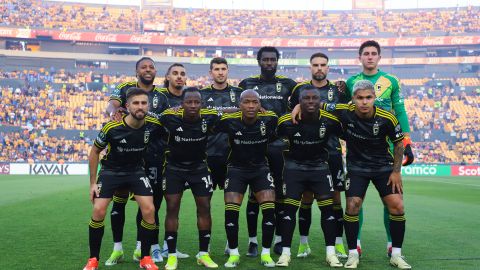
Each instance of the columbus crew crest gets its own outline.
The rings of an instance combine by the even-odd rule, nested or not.
[[[150,131],[148,130],[146,130],[144,134],[144,142],[145,144],[149,142]]]
[[[201,129],[202,127],[202,132],[205,133],[207,132],[207,124],[205,119],[202,119],[202,124]]]
[[[328,101],[333,101],[333,89],[331,88],[329,88],[327,97],[328,99]]]
[[[284,196],[286,196],[287,190],[286,184],[284,183],[283,182],[282,188],[282,192]]]
[[[224,189],[225,191],[228,187],[229,183],[229,178],[226,178],[225,181],[224,185]]]
[[[319,129],[319,136],[320,138],[324,138],[326,133],[326,128],[322,123],[322,125]]]
[[[235,93],[232,89],[230,92],[230,99],[232,103],[235,103],[236,102],[236,98]]]
[[[157,108],[158,106],[158,96],[154,96],[152,103],[153,108]]]
[[[282,84],[280,83],[276,83],[276,90],[279,94],[281,92],[282,88]]]
[[[379,131],[379,126],[378,122],[375,122],[374,126],[373,127],[373,135],[376,135],[374,136],[378,135]]]
[[[266,127],[264,122],[262,121],[260,124],[260,131],[262,136],[265,136],[266,134]]]

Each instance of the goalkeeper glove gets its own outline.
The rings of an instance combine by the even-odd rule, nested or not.
[[[405,166],[407,166],[413,163],[414,159],[414,157],[411,146],[411,141],[410,137],[405,137],[403,141],[404,149],[404,157],[402,165]]]

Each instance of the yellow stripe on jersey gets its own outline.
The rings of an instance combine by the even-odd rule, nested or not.
[[[182,116],[183,114],[183,109],[178,109],[180,110],[176,111],[172,109],[167,109],[162,113],[165,115],[178,115]]]
[[[134,86],[132,85],[135,85],[136,87],[137,83],[136,81],[130,81],[128,82],[122,83],[117,86],[118,89],[122,88],[128,85]]]
[[[240,118],[242,114],[241,111],[237,111],[239,112],[229,113],[227,113],[222,115],[221,120],[225,119],[234,118]]]
[[[309,84],[311,84],[310,81],[304,81],[306,82],[297,83],[297,85],[293,88],[292,93],[293,94],[297,89],[298,88],[301,86]]]
[[[250,76],[250,78],[260,78],[260,75],[252,75],[254,76]]]
[[[146,122],[150,122],[158,125],[161,125],[160,121],[157,119],[153,117],[147,116],[145,118]]]
[[[288,77],[281,75],[276,75],[276,78],[282,78],[280,79],[286,78]]]
[[[102,132],[106,135],[108,131],[112,128],[123,124],[122,122],[111,121],[107,123],[101,130],[101,132]]]
[[[274,113],[276,112],[270,111],[267,111],[263,112],[259,112],[258,111],[257,116],[273,116],[277,117],[278,116]]]
[[[291,113],[288,113],[288,114],[281,116],[278,120],[278,124],[276,125],[279,125],[284,122],[287,121],[292,120],[292,118]]]
[[[394,125],[394,126],[398,125],[398,121],[395,116],[391,113],[387,111],[380,108],[376,107],[377,111],[376,109],[377,116],[378,115],[391,120]]]
[[[320,110],[320,113],[321,117],[326,117],[335,121],[340,122],[338,118],[339,117],[337,117],[334,115],[329,113],[329,112],[322,110]]]
[[[199,89],[201,90],[205,90],[212,89],[211,85],[207,86],[203,88]]]
[[[218,112],[216,110],[212,109],[201,109],[200,112],[201,115],[218,115]]]

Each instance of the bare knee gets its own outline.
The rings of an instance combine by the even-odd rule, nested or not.
[[[350,215],[358,215],[360,209],[362,205],[363,200],[359,197],[349,197],[348,196],[346,205],[347,207],[346,212]]]
[[[400,215],[404,214],[404,204],[401,195],[397,194],[391,194],[393,195],[389,195],[384,198],[384,201],[388,209],[390,214],[396,215]]]

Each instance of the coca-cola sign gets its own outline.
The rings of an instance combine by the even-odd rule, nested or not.
[[[131,43],[147,44],[151,44],[152,42],[152,36],[142,35],[131,35],[129,41]]]
[[[460,36],[458,37],[452,37],[450,41],[450,42],[452,45],[467,44],[474,44],[474,37],[470,36]]]
[[[362,41],[361,39],[341,39],[340,46],[341,47],[359,47],[361,45]]]
[[[417,42],[416,38],[396,38],[394,44],[392,45],[397,46],[414,46],[418,43]]]
[[[422,44],[425,45],[445,45],[445,37],[426,37],[425,39],[424,37]]]
[[[219,45],[219,38],[203,38],[203,37],[198,39],[197,44],[200,46],[215,46]]]
[[[231,46],[248,47],[252,46],[252,39],[242,38],[233,38],[230,43]]]
[[[313,44],[314,47],[334,47],[335,45],[335,39],[314,39]]]
[[[282,40],[280,39],[262,39],[260,43],[260,46],[269,46],[280,47],[282,42]]]
[[[117,35],[115,34],[101,34],[99,33],[94,36],[94,41],[99,42],[117,42]]]
[[[164,42],[164,44],[175,45],[186,45],[186,38],[184,37],[165,37]]]
[[[82,33],[80,32],[60,32],[57,39],[62,40],[83,41],[82,40]]]
[[[308,39],[288,39],[287,43],[287,47],[308,47]]]

